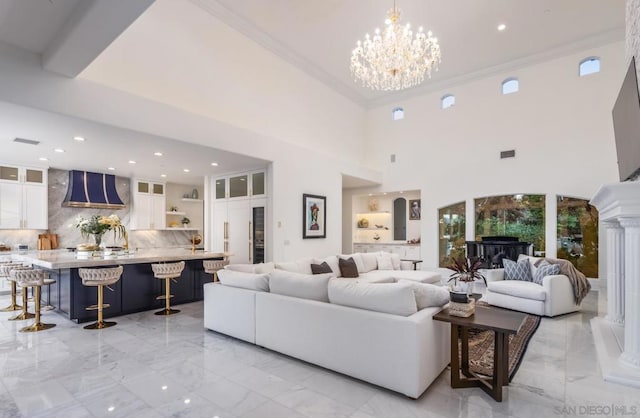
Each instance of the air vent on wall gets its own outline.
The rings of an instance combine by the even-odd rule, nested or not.
[[[396,154],[391,154],[390,157],[390,161],[391,163],[395,163],[396,161]]]
[[[41,142],[39,141],[22,138],[17,138],[17,137],[12,141],[14,142],[32,145],[37,145]]]
[[[515,150],[508,150],[506,151],[502,151],[500,154],[500,158],[503,159],[507,158],[511,158],[515,157]]]

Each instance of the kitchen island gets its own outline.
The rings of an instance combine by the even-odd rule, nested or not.
[[[146,249],[123,255],[111,255],[96,257],[79,257],[74,253],[61,250],[32,252],[12,255],[14,260],[33,264],[37,268],[43,269],[49,272],[51,278],[57,281],[48,288],[43,287],[43,299],[49,300],[59,313],[78,323],[95,320],[96,315],[95,311],[86,311],[86,307],[97,303],[97,293],[95,287],[85,287],[78,273],[78,268],[93,267],[108,267],[123,266],[123,273],[119,281],[111,287],[114,291],[104,290],[104,303],[111,305],[104,310],[104,318],[155,309],[161,309],[164,305],[164,301],[155,298],[163,294],[163,281],[155,278],[151,267],[152,263],[185,261],[185,267],[179,279],[171,284],[171,293],[175,296],[171,300],[172,305],[187,303],[203,299],[203,284],[212,280],[212,275],[204,273],[203,260],[219,260],[224,258],[226,254],[176,248]]]

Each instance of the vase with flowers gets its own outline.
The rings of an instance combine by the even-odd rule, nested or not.
[[[479,271],[482,264],[481,260],[477,259],[470,259],[463,256],[458,258],[452,259],[452,262],[446,267],[454,271],[449,277],[450,277],[448,281],[453,283],[451,290],[455,292],[464,292],[471,296],[473,288],[473,283],[479,279],[483,280],[486,286],[486,277]]]
[[[117,215],[113,214],[109,216],[93,215],[89,218],[79,217],[76,220],[75,227],[79,229],[83,238],[87,239],[91,236],[94,240],[94,244],[89,246],[94,250],[99,249],[102,241],[103,235],[110,230],[114,232],[114,238],[118,239],[126,236],[126,230],[124,226]]]

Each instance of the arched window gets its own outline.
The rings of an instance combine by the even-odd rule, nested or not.
[[[404,109],[401,107],[397,107],[392,110],[392,120],[395,121],[404,119]]]
[[[446,109],[454,106],[455,104],[455,96],[450,94],[446,94],[448,95],[444,95],[441,99],[441,107],[442,109]]]
[[[515,93],[519,91],[519,80],[516,78],[506,78],[502,83],[502,94],[505,95]]]
[[[597,57],[588,57],[581,61],[579,65],[579,73],[580,77],[600,72],[600,59]]]

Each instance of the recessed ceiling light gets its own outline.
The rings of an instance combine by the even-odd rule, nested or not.
[[[168,387],[165,385],[164,385],[160,388],[163,390],[167,390]]]
[[[184,400],[184,404],[189,404],[190,403],[190,399],[188,398]]]
[[[63,149],[59,148],[55,148],[54,151],[59,153],[63,153],[66,151]]]
[[[504,24],[499,24],[497,28],[498,31],[502,31],[506,30],[506,25]]]
[[[129,160],[128,163],[131,164],[136,164],[136,161],[132,160]]]
[[[185,168],[185,169],[182,170],[186,173],[190,172],[190,170]]]
[[[108,167],[107,169],[112,171],[116,169],[113,167]]]
[[[116,409],[115,408],[114,406],[109,406],[107,410],[109,411],[107,412],[112,412]]]
[[[161,178],[162,177],[164,178],[168,176],[165,174],[161,174]]]
[[[163,153],[161,152],[155,152],[154,155],[157,156],[163,156]]]
[[[212,161],[211,166],[218,166],[218,163],[217,162],[213,162]]]
[[[39,160],[42,161],[48,161],[48,158],[44,157],[40,157]]]
[[[75,136],[72,138],[76,141],[80,142],[84,142],[86,139],[84,137],[80,136]]]

